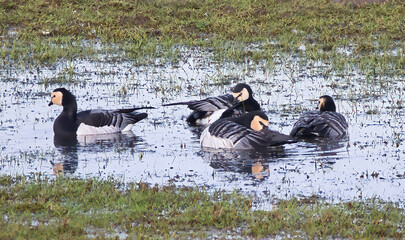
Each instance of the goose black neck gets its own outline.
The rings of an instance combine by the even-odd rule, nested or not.
[[[74,96],[70,94],[66,94],[68,95],[64,95],[62,104],[63,106],[63,112],[73,119],[76,119],[77,108],[77,104],[76,100]]]
[[[248,112],[259,110],[260,110],[260,105],[256,100],[251,97],[249,97],[246,101],[242,102],[242,108],[244,108],[243,110],[247,111]]]
[[[74,119],[76,118],[77,108],[76,104],[75,106],[64,106],[63,108],[63,112],[64,112]]]

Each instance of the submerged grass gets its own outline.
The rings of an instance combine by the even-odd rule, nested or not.
[[[173,47],[179,45],[207,47],[213,50],[215,56],[220,60],[242,61],[246,59],[271,61],[275,54],[294,52],[310,59],[329,61],[337,68],[354,65],[366,71],[381,67],[383,73],[402,73],[405,61],[404,46],[405,5],[403,0],[381,3],[359,4],[329,0],[275,1],[260,0],[256,1],[247,0],[239,1],[227,0],[223,1],[175,0],[146,1],[112,0],[80,1],[52,0],[37,0],[25,1],[5,0],[0,2],[0,57],[4,59],[21,60],[34,60],[38,62],[52,62],[62,58],[69,59],[86,56],[93,51],[105,53],[115,53],[120,50],[120,56],[136,60],[148,58],[165,57],[176,61],[180,57]],[[104,47],[100,50],[83,42],[100,42]],[[350,55],[342,54],[342,49],[351,51]]]
[[[405,234],[404,223],[404,211],[389,203],[379,203],[375,200],[366,202],[352,202],[337,204],[330,204],[317,200],[302,201],[295,199],[278,202],[272,210],[266,211],[251,210],[251,199],[237,193],[211,192],[196,188],[156,187],[141,183],[134,183],[127,185],[113,179],[106,180],[65,178],[45,179],[37,175],[29,177],[14,177],[4,176],[0,177],[0,239],[50,238],[67,239],[82,239],[98,237],[105,238],[143,238],[203,238],[227,236],[242,237],[259,237],[280,236],[321,238],[330,237],[357,238],[403,238]]]

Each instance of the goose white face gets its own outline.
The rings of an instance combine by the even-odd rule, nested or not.
[[[52,103],[58,105],[62,106],[62,100],[63,96],[62,92],[52,92],[51,97],[51,99]]]
[[[269,121],[264,119],[263,118],[259,116],[255,116],[251,122],[251,128],[256,131],[261,131],[263,129],[268,127],[269,123]]]
[[[238,100],[240,102],[247,101],[245,100],[249,99],[249,93],[247,89],[245,88],[243,88],[241,92],[233,93],[232,93],[234,98]]]
[[[324,98],[319,98],[318,103],[318,109],[321,110],[322,108],[323,107],[324,107],[326,99]]]

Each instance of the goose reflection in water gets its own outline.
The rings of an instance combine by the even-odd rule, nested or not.
[[[298,142],[296,148],[291,149],[291,154],[297,156],[312,156],[311,159],[315,157],[318,162],[324,162],[329,164],[333,164],[340,159],[346,156],[350,145],[348,139],[339,139],[333,140],[321,139],[323,140],[317,139],[310,140],[302,141]]]
[[[315,143],[318,149],[325,152],[325,154],[329,153],[332,154],[336,154],[336,150],[341,150],[337,152],[339,152],[345,149],[344,148],[349,146],[349,141],[345,139],[346,140],[328,140],[320,141]]]
[[[53,167],[53,173],[57,175],[62,174],[73,174],[77,170],[79,161],[79,156],[78,152],[123,151],[129,150],[134,153],[134,147],[143,142],[142,139],[136,136],[131,132],[124,133],[106,134],[99,135],[77,136],[73,135],[69,136],[65,135],[54,135],[54,145],[60,154],[58,159],[51,160],[51,164]]]
[[[58,135],[54,135],[54,145],[60,154],[58,159],[52,160],[50,161],[53,168],[53,172],[55,175],[72,174],[77,170],[78,165],[78,161],[77,146],[78,142],[76,136]]]
[[[204,151],[203,154],[205,161],[207,161],[211,167],[220,172],[231,172],[236,173],[247,174],[255,180],[263,180],[267,178],[270,174],[269,163],[277,161],[281,158],[285,158],[287,155],[284,151],[284,147],[280,146],[278,147],[273,147],[271,151],[219,151],[221,150]]]

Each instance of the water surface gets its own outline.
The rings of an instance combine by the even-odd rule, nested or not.
[[[40,173],[53,177],[58,173],[79,177],[116,178],[126,181],[141,181],[153,184],[171,184],[191,186],[204,186],[210,189],[231,191],[236,189],[255,197],[259,205],[280,198],[319,196],[328,200],[343,200],[362,199],[374,197],[397,202],[402,206],[405,193],[405,181],[404,114],[402,93],[405,89],[405,76],[367,78],[354,70],[349,70],[345,73],[335,73],[326,62],[309,62],[297,57],[275,59],[272,67],[265,62],[221,63],[211,60],[210,53],[197,49],[182,49],[182,61],[175,64],[167,64],[157,59],[154,64],[139,66],[130,61],[118,61],[102,56],[97,60],[62,61],[54,65],[31,68],[5,64],[0,69],[0,110],[0,175],[10,175]],[[339,111],[348,119],[350,136],[349,140],[326,142],[300,142],[264,152],[205,151],[199,146],[199,136],[202,130],[188,125],[184,120],[191,111],[184,106],[161,107],[162,103],[199,99],[229,92],[231,87],[240,82],[245,82],[251,85],[257,99],[269,117],[271,129],[288,134],[301,112],[314,109],[319,96],[326,94],[334,97]],[[114,109],[135,106],[154,106],[158,108],[144,111],[150,116],[136,124],[131,133],[73,139],[69,141],[54,139],[52,127],[53,122],[62,109],[57,106],[48,107],[52,90],[64,86],[76,95],[79,111],[94,108]]]

